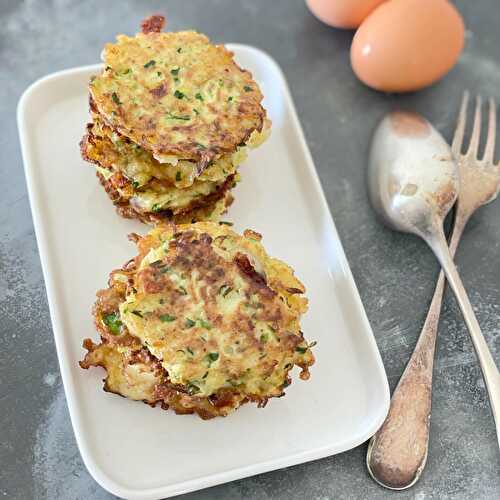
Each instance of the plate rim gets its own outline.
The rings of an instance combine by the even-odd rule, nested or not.
[[[71,422],[79,450],[86,467],[94,479],[106,490],[117,496],[134,499],[148,499],[165,498],[190,492],[258,474],[323,458],[349,450],[361,444],[372,436],[382,424],[389,410],[390,396],[388,381],[380,353],[340,238],[301,125],[297,113],[287,81],[281,67],[267,52],[250,45],[234,43],[229,43],[225,46],[235,52],[247,52],[264,61],[266,65],[271,66],[281,77],[283,89],[283,96],[289,109],[293,127],[296,132],[299,145],[306,157],[305,165],[316,189],[319,193],[322,210],[333,228],[335,241],[338,247],[337,257],[343,268],[359,318],[367,332],[367,339],[377,373],[382,383],[380,388],[382,396],[379,414],[363,432],[334,446],[329,445],[257,463],[162,486],[150,488],[132,488],[121,484],[107,474],[94,458],[90,445],[82,429],[79,404],[74,387],[73,376],[63,347],[64,339],[59,311],[56,306],[55,280],[53,278],[49,255],[49,240],[42,216],[42,205],[35,181],[31,174],[34,154],[27,142],[30,128],[25,118],[30,97],[41,87],[53,81],[72,75],[99,69],[103,64],[85,65],[53,72],[36,80],[24,91],[19,100],[17,108],[17,122],[25,175],[34,227],[45,284],[55,345]]]

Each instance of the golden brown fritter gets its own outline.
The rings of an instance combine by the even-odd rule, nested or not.
[[[199,172],[205,169],[211,161],[226,153],[233,153],[238,146],[246,143],[254,131],[262,131],[267,114],[261,104],[263,97],[258,86],[249,72],[240,68],[233,60],[233,54],[222,45],[213,45],[206,36],[192,31],[162,33],[155,30],[133,36],[118,35],[116,44],[106,44],[103,55],[105,69],[101,74],[93,78],[89,87],[93,105],[106,123],[117,131],[153,154],[156,159],[165,164],[179,158],[195,161]]]
[[[86,341],[89,352],[81,366],[102,365],[108,370],[105,389],[151,403],[159,402],[181,413],[197,413],[204,418],[228,414],[246,401],[254,401],[263,407],[269,398],[284,395],[284,389],[290,382],[289,371],[296,365],[302,368],[301,378],[308,378],[308,367],[314,363],[314,357],[300,330],[300,318],[307,308],[307,300],[302,296],[304,288],[287,265],[268,256],[261,243],[259,234],[248,230],[241,236],[230,230],[225,224],[199,223],[190,225],[157,227],[143,238],[136,237],[140,254],[110,276],[110,288],[100,291],[94,310],[96,324],[104,343],[98,347]],[[141,365],[130,368],[130,357],[141,352]]]
[[[143,211],[140,206],[132,204],[129,195],[124,195],[123,190],[132,192],[131,182],[116,173],[107,179],[98,171],[96,175],[110,198],[114,204],[119,215],[128,219],[138,219],[144,223],[152,225],[163,222],[173,222],[179,224],[183,224],[201,221],[210,221],[217,222],[234,200],[230,191],[237,181],[237,176],[229,178],[226,181],[219,189],[197,202],[194,201],[182,211],[173,212],[169,209],[149,211]],[[116,184],[121,185],[120,189],[117,188]]]

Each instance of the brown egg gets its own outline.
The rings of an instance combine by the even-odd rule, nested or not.
[[[306,0],[308,7],[315,16],[323,22],[333,27],[350,29],[357,28],[362,22],[375,8],[386,0]]]
[[[455,65],[464,45],[464,25],[462,17],[453,5],[448,0],[389,0],[376,9],[363,23],[355,34],[351,47],[351,62],[353,70],[360,80],[374,89],[390,92],[403,92],[414,91],[430,85],[440,79]]]

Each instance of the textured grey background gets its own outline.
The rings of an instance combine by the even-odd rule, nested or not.
[[[468,28],[466,49],[457,67],[438,86],[404,97],[380,95],[362,86],[350,71],[348,54],[352,33],[328,29],[309,14],[302,0],[183,0],[161,1],[0,0],[0,62],[0,180],[0,390],[0,496],[11,499],[105,499],[112,498],[92,480],[83,465],[72,432],[57,364],[43,281],[25,185],[15,120],[15,106],[23,90],[34,80],[52,71],[97,62],[103,44],[120,32],[135,33],[142,18],[156,11],[167,12],[170,30],[195,27],[217,41],[253,44],[271,53],[286,73],[315,162],[382,355],[392,388],[398,380],[413,347],[424,318],[438,269],[426,246],[415,238],[392,233],[379,225],[367,202],[364,183],[367,146],[372,128],[383,113],[397,105],[423,112],[449,139],[463,88],[500,99],[499,29],[500,15],[497,0],[457,1]],[[483,383],[468,337],[453,299],[448,296],[444,305],[436,362],[430,454],[426,471],[417,486],[405,493],[392,493],[377,487],[367,475],[364,464],[366,445],[341,455],[243,480],[184,496],[188,499],[267,499],[388,498],[500,498],[499,452]],[[500,206],[486,206],[471,220],[458,256],[459,266],[484,331],[498,363],[500,359]]]

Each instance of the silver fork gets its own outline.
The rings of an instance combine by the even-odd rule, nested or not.
[[[372,478],[387,488],[400,490],[408,488],[417,482],[425,466],[428,451],[432,388],[432,375],[436,338],[445,282],[445,274],[441,271],[425,323],[412,356],[393,394],[388,415],[383,425],[370,441],[367,454],[367,465]],[[465,91],[452,144],[452,151],[459,166],[460,180],[460,190],[457,203],[453,230],[449,245],[453,257],[467,222],[478,208],[494,200],[500,189],[500,163],[494,163],[494,155],[496,131],[496,103],[489,98],[489,119],[486,143],[482,159],[478,158],[481,123],[481,97],[477,97],[472,135],[466,154],[462,153],[469,93]],[[470,334],[478,357],[489,396],[500,446],[500,375],[483,336]]]

